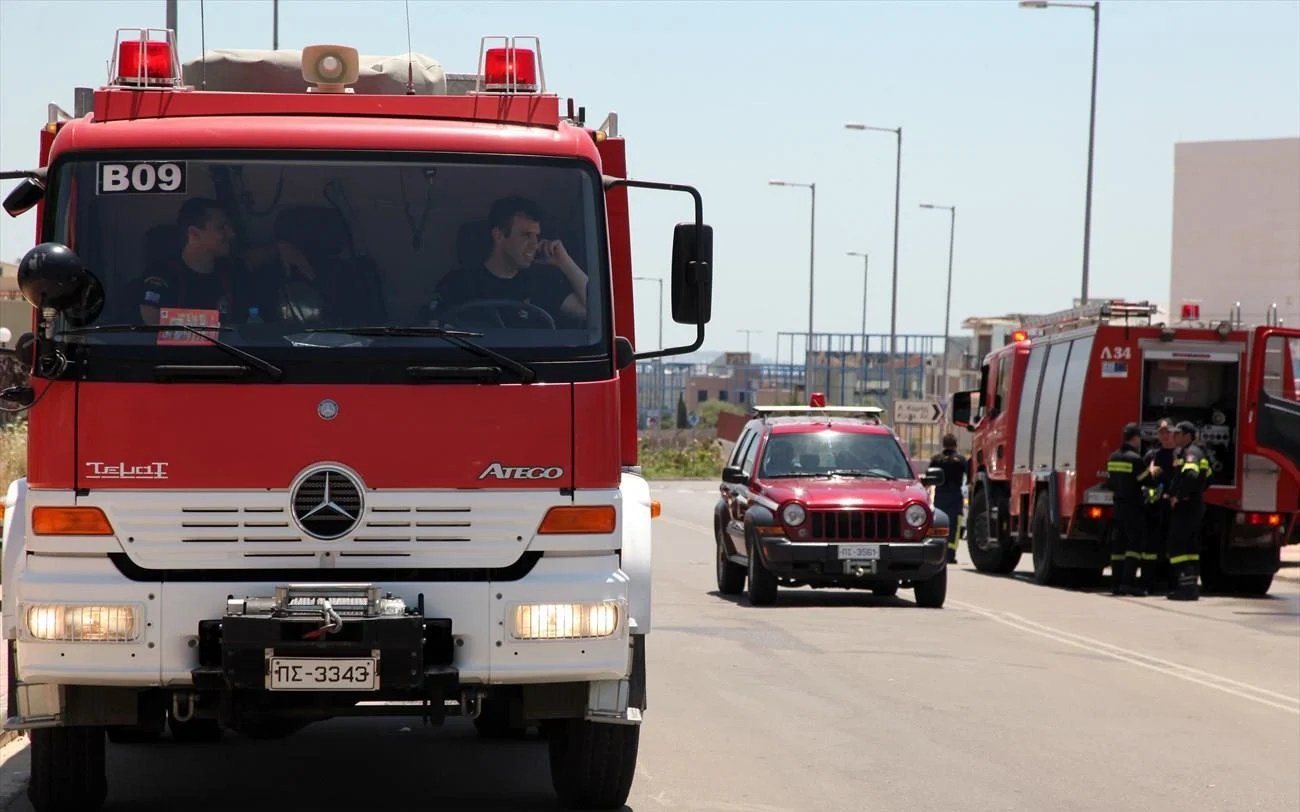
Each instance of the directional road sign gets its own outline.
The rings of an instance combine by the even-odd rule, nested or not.
[[[894,423],[899,424],[937,424],[941,422],[943,414],[942,408],[938,402],[926,400],[900,400],[895,403],[894,414]]]

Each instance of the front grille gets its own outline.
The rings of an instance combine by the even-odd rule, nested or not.
[[[292,511],[300,527],[307,533],[319,539],[330,540],[340,538],[354,529],[360,520],[362,511],[362,488],[348,473],[338,469],[326,468],[312,473],[299,484],[292,498]]]
[[[900,511],[854,510],[818,510],[810,512],[811,528],[811,541],[884,541],[902,538],[902,516]]]

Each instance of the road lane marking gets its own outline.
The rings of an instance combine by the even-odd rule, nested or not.
[[[963,608],[1015,629],[1033,634],[1170,676],[1300,716],[1300,699],[1159,658],[1126,649],[1032,621],[1011,613],[996,611],[950,599],[947,604]]]
[[[714,534],[711,528],[707,528],[698,524],[684,521],[661,515],[659,520],[682,528],[695,531],[708,536],[712,538]]]

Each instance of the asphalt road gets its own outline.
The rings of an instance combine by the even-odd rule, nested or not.
[[[998,579],[973,572],[965,555],[950,577],[948,606],[938,611],[915,608],[907,591],[892,600],[842,591],[783,590],[776,606],[762,609],[715,595],[710,513],[717,491],[706,483],[662,483],[656,489],[664,507],[656,538],[655,630],[650,643],[650,702],[630,809],[740,812],[920,810],[1144,810],[1300,810],[1300,583],[1280,579],[1267,599],[1208,597],[1194,604],[1035,587],[1026,575]],[[438,730],[389,719],[336,721],[315,726],[283,742],[250,742],[231,736],[216,745],[110,746],[110,809],[132,812],[318,809],[554,810],[543,742],[484,743],[459,719]],[[11,788],[20,783],[26,755],[10,747],[11,758],[0,767]],[[31,810],[21,796],[8,809]]]

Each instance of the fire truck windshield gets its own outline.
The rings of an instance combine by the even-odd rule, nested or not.
[[[159,363],[190,363],[218,357],[212,343],[179,326],[190,325],[285,368],[290,379],[375,380],[387,358],[404,369],[471,362],[465,342],[447,341],[442,329],[473,332],[475,345],[536,369],[542,381],[609,376],[610,290],[599,176],[591,165],[572,160],[458,156],[446,159],[387,155],[263,153],[248,157],[209,153],[76,156],[59,162],[47,204],[54,215],[52,239],[70,246],[102,284],[104,308],[90,321],[70,319],[64,337],[98,359],[90,378],[128,379]],[[125,324],[177,326],[177,330],[78,330],[74,328]],[[357,326],[411,329],[356,330]]]

